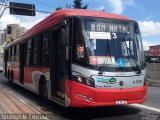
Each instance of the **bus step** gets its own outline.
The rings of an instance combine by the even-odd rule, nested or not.
[[[66,97],[65,96],[64,93],[62,93],[58,91],[56,94],[58,94],[56,95],[62,98]]]
[[[64,99],[61,98],[56,96],[55,98],[55,96],[53,97],[52,95],[51,100],[61,105],[64,105]]]

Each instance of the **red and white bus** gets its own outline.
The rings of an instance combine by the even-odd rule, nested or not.
[[[72,106],[73,107],[86,107],[103,106],[138,103],[142,103],[146,100],[147,96],[148,80],[146,76],[146,65],[144,59],[144,55],[141,36],[137,22],[124,16],[98,11],[75,9],[65,9],[63,10],[59,10],[52,14],[29,30],[18,39],[9,44],[5,48],[5,75],[11,83],[17,84],[37,94],[41,95],[44,99],[48,99],[66,107]]]

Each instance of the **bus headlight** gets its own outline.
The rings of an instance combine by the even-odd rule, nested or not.
[[[81,76],[76,76],[76,78],[77,82],[78,82],[82,83],[83,81]]]
[[[75,80],[80,83],[93,87],[95,87],[95,83],[93,78],[87,78],[79,75],[75,77]]]
[[[94,79],[90,78],[86,79],[86,85],[90,86],[95,87],[95,84]]]

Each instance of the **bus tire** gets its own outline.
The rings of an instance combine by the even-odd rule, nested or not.
[[[48,90],[47,83],[44,77],[41,77],[40,81],[39,92],[40,96],[44,101],[48,102]]]

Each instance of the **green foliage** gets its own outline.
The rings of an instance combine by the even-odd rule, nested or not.
[[[57,10],[61,10],[63,8],[59,7],[57,8],[55,9]]]
[[[88,7],[88,5],[82,6],[83,5],[82,0],[75,0],[73,1],[74,5],[71,5],[76,9],[87,9]]]

